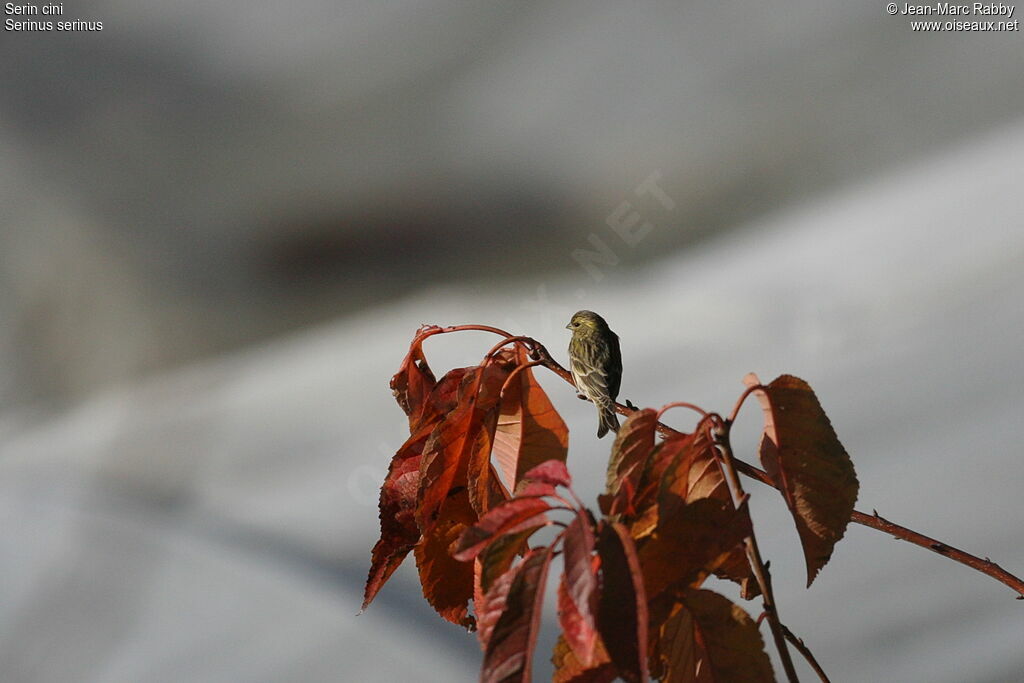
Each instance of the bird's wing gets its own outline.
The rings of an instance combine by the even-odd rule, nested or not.
[[[617,398],[620,388],[622,373],[622,364],[619,340],[617,335],[609,330],[609,349],[608,368],[605,374],[610,378],[609,382],[608,391],[609,395],[613,401]]]
[[[595,366],[590,365],[580,359],[571,358],[571,371],[578,389],[586,394],[589,398],[594,399],[592,394],[596,393],[601,396],[607,395],[607,380],[603,373]]]

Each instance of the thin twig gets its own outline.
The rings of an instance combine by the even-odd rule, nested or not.
[[[735,421],[742,406],[751,393],[760,389],[764,389],[763,385],[759,384],[757,384],[748,387],[737,400],[731,413],[728,418],[728,422],[731,424]]]
[[[659,420],[669,409],[677,407],[685,408],[696,412],[703,417],[707,417],[708,413],[700,407],[688,402],[678,401],[679,402],[674,402],[664,405],[658,412],[656,416]]]
[[[491,349],[485,356],[485,358],[489,358],[501,349],[510,343],[521,343],[530,342],[537,343],[532,338],[524,336],[512,336],[506,338],[494,345]]]
[[[509,374],[503,384],[499,395],[504,396],[506,388],[508,387],[514,377],[519,373],[527,369],[544,364],[540,361],[532,361],[515,367]]]
[[[790,683],[798,683],[799,680],[787,646],[784,632],[772,590],[770,575],[760,555],[752,524],[750,534],[744,539],[749,563],[759,585],[762,595],[764,612],[769,625],[784,669]],[[747,499],[735,467],[729,435],[731,423],[725,422],[719,429],[715,430],[715,441],[722,456],[720,461],[737,508]]]
[[[830,680],[802,639],[796,637],[788,627],[782,625],[783,632],[787,640],[803,655],[805,659],[818,676],[822,683],[830,683]]]
[[[868,514],[854,510],[850,521],[890,534],[898,539],[932,551],[942,556],[978,571],[1004,584],[1016,592],[1018,600],[1024,600],[1024,580],[1008,572],[987,557],[983,559],[883,518],[876,513]],[[571,374],[551,357],[546,348],[538,343],[534,350],[536,356],[549,369],[564,380],[572,384]],[[774,488],[778,488],[766,472],[739,459],[734,459],[736,469],[741,473]],[[666,438],[680,435],[680,432],[659,422],[657,426],[658,433]],[[618,413],[629,417],[636,409],[616,403],[615,408]],[[748,389],[747,394],[758,387]]]

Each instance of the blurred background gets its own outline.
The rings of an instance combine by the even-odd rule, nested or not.
[[[1024,51],[1020,31],[923,33],[879,3],[518,2],[129,2],[97,0],[65,3],[63,20],[102,21],[100,31],[4,31],[0,37],[0,508],[0,679],[17,682],[474,680],[480,656],[474,638],[443,622],[423,604],[410,559],[365,615],[355,618],[376,533],[376,493],[405,422],[387,386],[419,324],[485,323],[536,336],[562,358],[568,317],[580,307],[601,311],[623,340],[623,396],[642,406],[687,399],[721,412],[733,404],[745,372],[800,375],[815,387],[861,476],[859,507],[1024,572],[1021,339],[1024,334]],[[835,681],[1019,681],[1024,674],[1024,612],[1009,589],[953,563],[854,526],[809,592],[789,514],[771,490],[753,486],[755,523],[772,564],[783,620],[808,642]],[[593,438],[594,415],[563,383],[540,377],[573,431],[569,463],[587,499],[598,492],[610,443]],[[435,371],[477,362],[493,340],[473,333],[432,340],[426,349]],[[739,454],[750,461],[760,416],[746,411]],[[537,680],[550,676],[551,614],[537,655]]]

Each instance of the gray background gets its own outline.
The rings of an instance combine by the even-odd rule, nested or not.
[[[1024,230],[1024,54],[1019,33],[920,33],[876,3],[463,3],[401,1],[371,3],[65,2],[65,19],[102,20],[103,32],[0,34],[0,507],[0,673],[5,681],[472,680],[480,658],[474,639],[435,617],[422,603],[411,566],[400,571],[365,615],[355,618],[376,527],[375,492],[405,423],[386,386],[418,324],[489,323],[537,336],[561,356],[569,314],[582,306],[603,312],[623,339],[623,396],[645,406],[686,399],[727,411],[746,372],[798,374],[813,384],[859,469],[862,511],[870,509],[1024,573],[1024,506],[1020,505]],[[785,508],[767,488],[750,484],[763,551],[771,560],[784,621],[806,639],[835,681],[1017,681],[1024,671],[1024,615],[1010,590],[963,567],[855,526],[810,591],[804,589],[800,551]],[[553,378],[541,377],[573,431],[570,462],[586,500],[597,494],[609,443],[593,438],[593,411]],[[430,341],[427,351],[436,370],[477,362],[492,340],[468,334]],[[652,228],[637,244],[626,244],[606,223],[625,201]],[[596,277],[571,257],[597,238],[615,255]],[[740,424],[739,452],[750,460],[760,416],[752,404]],[[653,173],[675,204],[671,210],[635,189]],[[548,627],[538,653],[538,680],[547,675]]]

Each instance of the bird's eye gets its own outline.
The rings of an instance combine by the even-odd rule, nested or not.
[[[576,322],[572,323],[573,327],[579,327],[580,323],[579,322]]]

